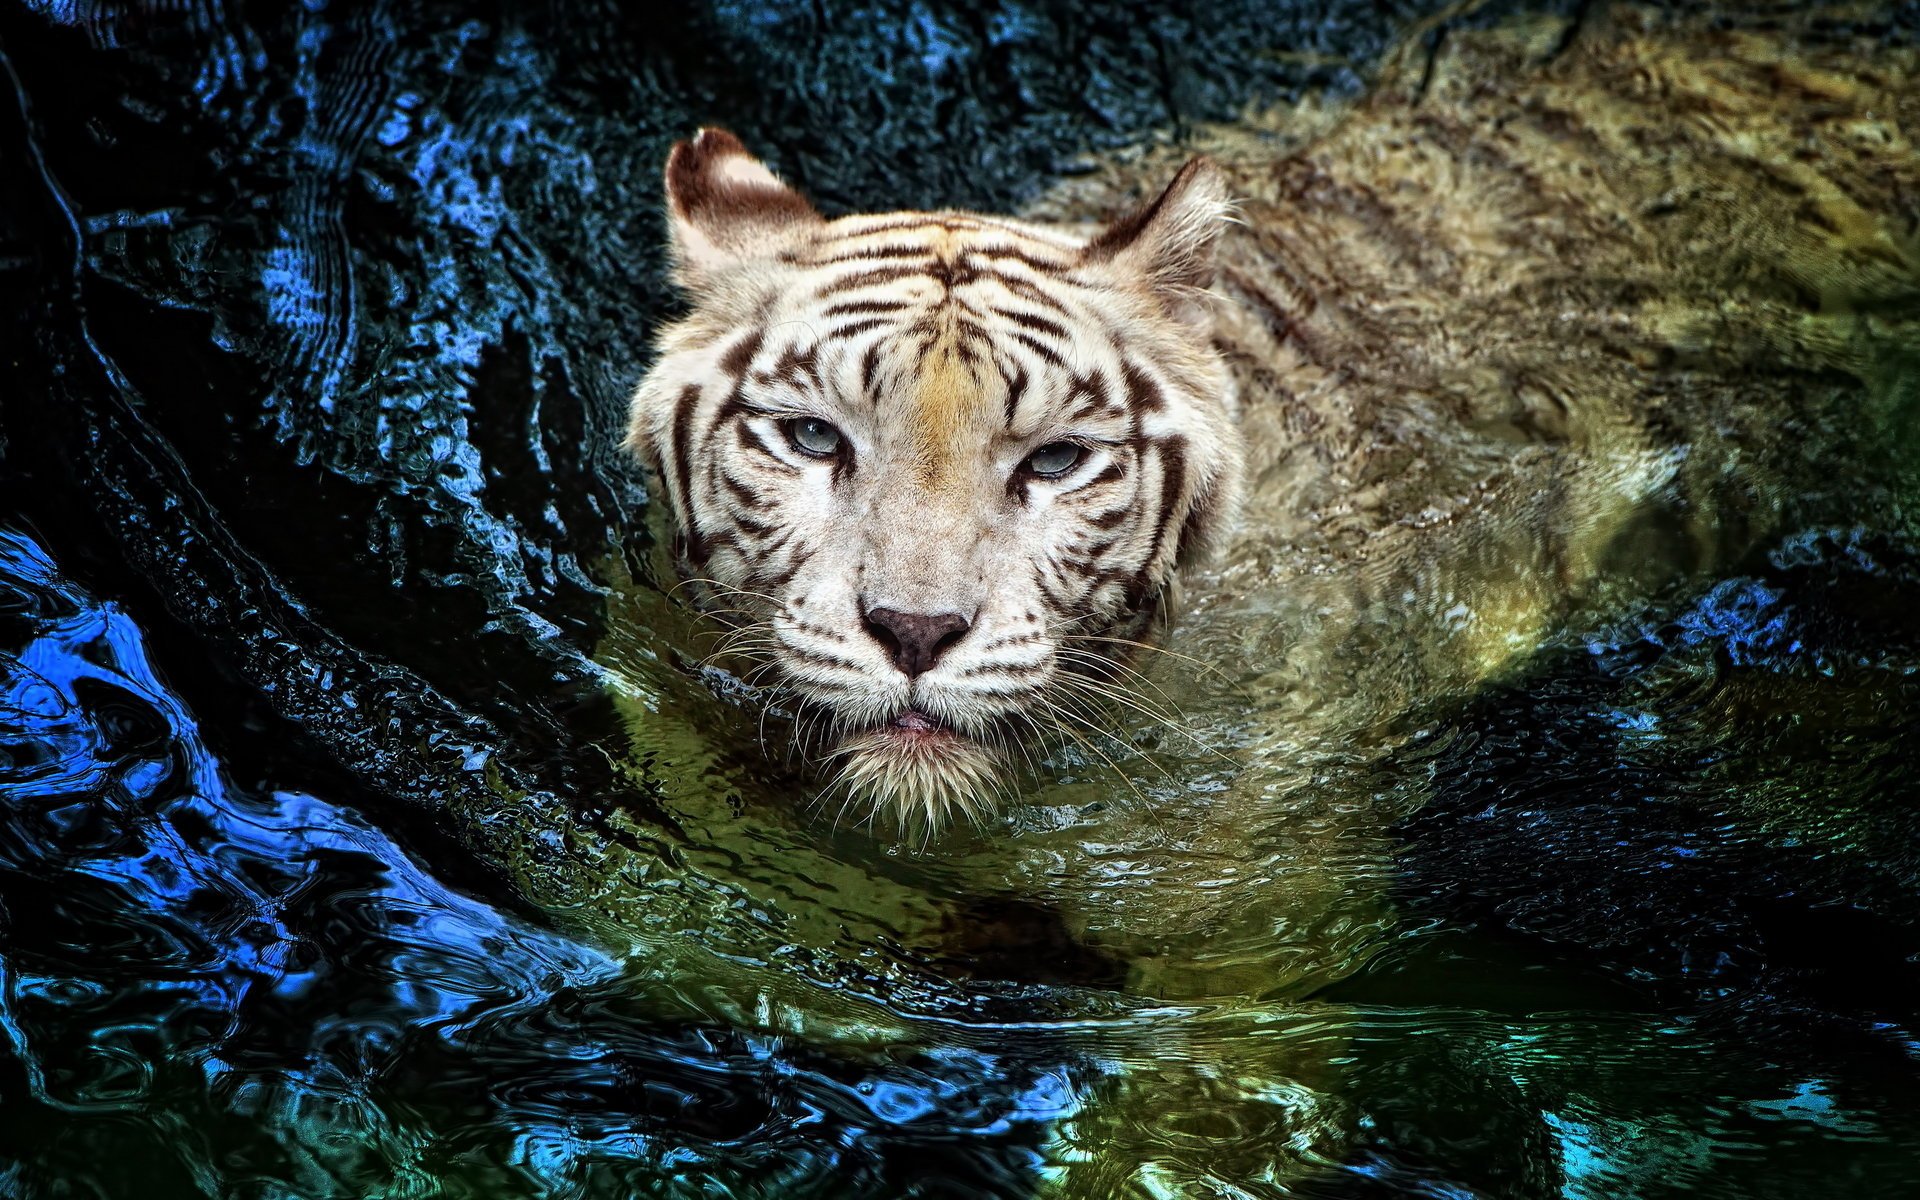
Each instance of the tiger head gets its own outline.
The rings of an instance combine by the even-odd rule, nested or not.
[[[1205,158],[1191,161],[1151,205],[1089,236],[969,212],[900,212],[826,219],[725,132],[711,129],[673,147],[665,181],[676,275],[692,311],[660,333],[656,361],[633,397],[629,445],[650,462],[674,509],[684,569],[708,608],[738,628],[736,640],[834,764],[849,798],[910,827],[988,811],[1029,741],[1085,735],[1092,703],[1148,629],[1179,569],[1225,537],[1238,505],[1242,464],[1230,377],[1209,336],[1213,244],[1228,212],[1221,173]]]

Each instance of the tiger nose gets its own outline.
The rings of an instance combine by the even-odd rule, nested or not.
[[[929,670],[947,649],[961,640],[971,626],[968,620],[955,613],[933,614],[908,613],[876,606],[865,611],[866,630],[889,651],[896,666],[911,679]]]

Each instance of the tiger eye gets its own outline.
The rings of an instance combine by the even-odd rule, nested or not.
[[[844,438],[840,431],[828,422],[814,418],[796,418],[783,422],[782,428],[791,444],[803,453],[815,457],[826,458],[838,455],[844,444]]]
[[[1084,447],[1068,442],[1058,442],[1045,445],[1036,450],[1024,461],[1023,466],[1029,473],[1044,478],[1056,478],[1064,475],[1078,465],[1085,455]]]

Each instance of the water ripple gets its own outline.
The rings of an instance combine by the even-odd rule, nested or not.
[[[974,1178],[1006,1192],[1035,1164],[1039,1128],[1073,1110],[1079,1091],[1061,1060],[948,1047],[863,1062],[721,1027],[665,1023],[650,1015],[647,990],[602,951],[536,927],[444,886],[395,841],[351,811],[299,791],[252,794],[232,787],[180,700],[154,674],[139,631],[125,613],[75,590],[30,540],[0,532],[0,585],[9,638],[0,666],[0,813],[0,918],[5,919],[0,1020],[27,1087],[8,1104],[16,1130],[61,1122],[61,1136],[13,1180],[38,1188],[79,1166],[85,1145],[125,1146],[124,1117],[193,1123],[200,1132],[167,1149],[184,1178],[241,1180],[281,1195],[369,1194],[364,1188],[432,1186],[441,1195],[609,1195],[645,1185],[654,1194],[792,1195],[833,1185],[837,1194],[897,1195],[917,1148],[957,1179]],[[82,1174],[111,1189],[113,1167],[91,1162]]]

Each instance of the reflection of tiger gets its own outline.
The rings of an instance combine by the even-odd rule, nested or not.
[[[1022,741],[1038,730],[1089,720],[1086,703],[1158,607],[1177,567],[1219,538],[1235,510],[1241,458],[1228,373],[1208,343],[1211,248],[1226,212],[1220,174],[1204,159],[1188,165],[1156,203],[1088,241],[1011,221],[951,212],[823,219],[723,132],[709,130],[675,148],[666,176],[681,277],[697,307],[663,338],[661,358],[637,395],[631,441],[656,462],[684,529],[686,561],[729,606],[749,614],[783,683],[830,726],[855,792],[917,824],[973,808],[996,787]]]
[[[1738,555],[1819,479],[1801,470],[1862,428],[1868,399],[1895,400],[1920,297],[1919,173],[1902,121],[1915,118],[1910,56],[1888,50],[1866,68],[1846,40],[1691,27],[1675,38],[1657,19],[1618,9],[1577,32],[1557,21],[1450,40],[1439,62],[1388,76],[1369,100],[1336,119],[1283,117],[1277,138],[1225,130],[1145,209],[1090,234],[951,211],[824,219],[723,132],[677,146],[666,173],[676,253],[694,311],[670,329],[634,403],[631,443],[657,465],[684,533],[685,561],[815,728],[835,745],[852,793],[910,822],[978,809],[1037,735],[1081,736],[1133,669],[1126,660],[1180,569],[1223,540],[1244,495],[1251,518],[1226,573],[1209,581],[1193,631],[1209,661],[1237,665],[1276,737],[1299,724],[1278,696],[1323,716],[1339,692],[1359,699],[1347,729],[1386,721],[1413,699],[1481,679],[1536,647],[1582,603],[1614,603]],[[1160,164],[1152,154],[1054,198],[1052,218],[1109,210]],[[1226,222],[1228,192],[1243,198],[1241,226]]]

